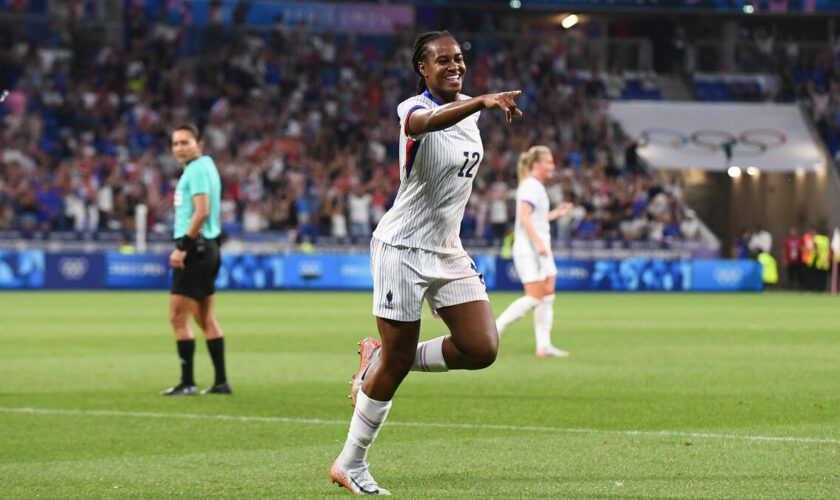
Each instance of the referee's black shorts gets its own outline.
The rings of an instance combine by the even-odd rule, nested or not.
[[[203,245],[199,244],[197,250],[188,252],[185,261],[185,269],[173,269],[171,294],[176,295],[182,295],[200,301],[215,293],[215,282],[221,263],[219,238],[214,239],[205,239]]]

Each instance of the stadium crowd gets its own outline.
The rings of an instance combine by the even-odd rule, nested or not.
[[[312,32],[304,26],[288,27],[280,19],[270,31],[206,31],[207,53],[187,58],[180,51],[188,34],[184,26],[150,20],[139,6],[129,13],[125,49],[98,42],[71,20],[54,25],[50,36],[30,40],[24,31],[9,30],[0,35],[0,65],[10,94],[0,109],[0,229],[93,231],[99,229],[129,231],[135,227],[135,209],[140,203],[148,207],[148,228],[164,233],[171,227],[173,190],[181,171],[168,149],[171,127],[196,120],[203,126],[205,150],[217,162],[223,182],[222,220],[227,233],[275,231],[311,239],[319,235],[366,237],[393,201],[399,184],[398,137],[394,105],[414,92],[417,76],[408,71],[412,38],[399,34],[387,40]],[[645,173],[636,158],[634,144],[609,117],[608,81],[585,79],[566,69],[564,46],[554,37],[525,41],[493,41],[464,46],[468,61],[467,90],[474,95],[521,87],[524,118],[507,127],[502,118],[486,112],[481,119],[486,152],[463,223],[463,237],[503,238],[513,221],[518,153],[537,143],[552,148],[560,168],[549,190],[553,202],[573,201],[576,211],[557,222],[561,237],[664,241],[699,238],[699,221],[682,207],[680,185],[662,182]]]
[[[813,61],[804,62],[797,68],[796,77],[801,93],[806,100],[816,126],[836,166],[840,169],[840,37],[832,52],[826,51]]]

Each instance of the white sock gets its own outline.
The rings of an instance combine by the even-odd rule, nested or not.
[[[553,323],[553,306],[555,295],[551,294],[544,297],[534,311],[534,320],[537,350],[551,345],[551,331]]]
[[[540,300],[530,296],[526,295],[514,301],[499,317],[496,321],[497,330],[500,336],[506,327],[523,317],[526,314],[540,304]]]
[[[356,468],[364,465],[369,447],[375,439],[386,418],[391,406],[391,401],[379,401],[371,399],[360,389],[356,398],[355,410],[351,422],[344,448],[338,458],[339,464],[345,468]]]
[[[448,371],[448,367],[443,356],[442,347],[443,341],[448,336],[443,336],[419,343],[417,347],[414,362],[410,371],[441,372]]]

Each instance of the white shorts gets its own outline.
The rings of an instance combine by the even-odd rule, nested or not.
[[[544,281],[547,277],[556,276],[557,271],[553,256],[549,250],[548,256],[541,256],[535,252],[533,253],[514,253],[512,256],[517,273],[522,283],[527,283]]]
[[[374,284],[374,295],[373,314],[378,317],[399,321],[418,321],[421,317],[424,298],[428,301],[431,308],[435,310],[454,305],[480,300],[489,301],[483,277],[476,269],[475,264],[465,251],[453,254],[441,254],[416,248],[398,247],[386,244],[375,238],[371,238],[371,267]]]

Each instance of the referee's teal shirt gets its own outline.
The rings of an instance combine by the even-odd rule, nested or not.
[[[220,220],[221,182],[215,163],[209,156],[204,155],[189,162],[178,182],[174,197],[175,216],[174,231],[174,239],[182,238],[187,232],[194,211],[193,196],[200,194],[209,194],[209,215],[201,229],[201,234],[208,239],[213,239],[218,237],[221,231]]]

